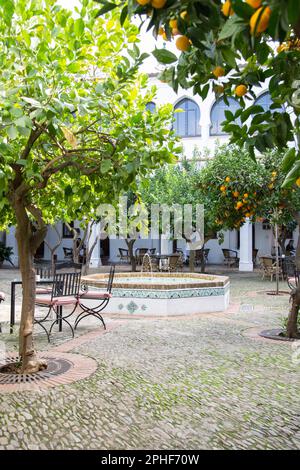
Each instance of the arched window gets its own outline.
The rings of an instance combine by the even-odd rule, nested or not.
[[[156,106],[154,102],[150,102],[146,104],[146,110],[151,111],[149,112],[154,113],[156,108]]]
[[[197,104],[193,100],[187,99],[183,99],[175,105],[175,110],[181,109],[182,111],[178,112],[174,114],[175,120],[174,125],[174,129],[177,135],[183,137],[187,137],[200,136],[201,132],[199,123],[200,119],[200,110]]]
[[[214,104],[211,111],[211,128],[210,135],[226,135],[226,132],[224,132],[221,125],[226,119],[225,115],[225,111],[228,110],[234,114],[240,107],[239,103],[235,99],[228,97],[229,106],[225,103],[223,98],[218,99]]]
[[[263,108],[265,112],[269,110],[271,105],[273,104],[273,102],[269,93],[270,92],[265,92],[267,93],[264,93],[260,96],[259,96],[255,102],[255,105],[259,105]]]

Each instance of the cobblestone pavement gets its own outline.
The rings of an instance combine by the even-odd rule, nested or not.
[[[127,319],[109,333],[73,348],[70,352],[93,357],[99,362],[97,372],[86,380],[40,392],[25,392],[0,395],[0,449],[246,449],[300,449],[300,344],[249,338],[245,333],[253,328],[275,328],[281,326],[282,318],[288,309],[288,294],[277,297],[267,295],[266,291],[274,289],[274,283],[262,282],[256,274],[231,274],[231,304],[228,312],[170,319]],[[11,350],[15,338],[4,333],[2,338]],[[36,343],[39,349],[49,348],[39,335]],[[281,290],[288,289],[281,283]],[[87,329],[85,325],[79,335]],[[113,325],[115,317],[109,320]]]

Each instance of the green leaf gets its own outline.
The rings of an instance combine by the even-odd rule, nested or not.
[[[300,175],[300,161],[297,161],[294,165],[293,167],[287,175],[283,184],[282,183],[282,188],[286,188],[291,186],[296,180]]]
[[[289,21],[291,24],[295,24],[295,20],[300,18],[300,4],[299,0],[288,0],[288,15]]]
[[[254,106],[251,106],[244,111],[243,111],[241,115],[241,120],[243,124],[250,116],[251,115],[260,113],[264,112],[264,110],[261,106],[257,105],[252,105]]]
[[[123,26],[125,22],[128,15],[128,7],[129,6],[125,5],[121,12],[120,16],[120,20],[121,26]]]
[[[79,18],[75,20],[74,25],[74,31],[76,35],[77,36],[81,36],[83,34],[84,30],[84,20],[83,22],[82,18]]]
[[[220,33],[218,38],[219,40],[223,40],[233,36],[234,35],[246,29],[246,25],[245,24],[239,17],[235,16],[231,16],[225,23]]]
[[[169,51],[165,49],[155,49],[152,53],[154,56],[158,61],[159,62],[163,64],[170,64],[176,62],[178,59],[176,55]]]
[[[111,160],[107,159],[103,161],[100,166],[101,172],[103,174],[107,173],[111,168],[112,167],[112,163]]]
[[[106,2],[103,7],[99,10],[96,16],[96,18],[116,8],[117,8],[118,5],[108,2]]]
[[[282,161],[281,166],[283,172],[285,173],[289,171],[294,163],[296,159],[296,152],[295,148],[290,148],[292,149],[289,149]]]
[[[9,137],[13,140],[17,137],[18,133],[17,128],[14,126],[10,126],[7,131]]]

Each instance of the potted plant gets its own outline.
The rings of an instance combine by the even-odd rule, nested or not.
[[[12,256],[13,252],[13,248],[9,246],[4,246],[6,245],[2,242],[0,242],[0,268],[5,260],[6,261],[7,261],[14,266],[10,258]]]

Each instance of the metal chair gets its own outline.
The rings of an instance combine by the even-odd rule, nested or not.
[[[72,261],[73,261],[73,249],[71,248],[63,247],[64,257],[64,258],[69,260]]]
[[[130,262],[129,250],[127,249],[119,248],[119,253],[120,261],[124,261],[128,263]]]
[[[48,311],[42,319],[35,318],[34,323],[35,323],[42,327],[46,334],[49,342],[50,342],[50,335],[55,324],[59,324],[59,331],[62,331],[62,323],[65,322],[70,328],[74,338],[74,329],[67,319],[73,314],[77,307],[79,302],[79,292],[81,280],[81,264],[71,263],[62,263],[55,269],[51,292],[47,295],[41,295],[36,297],[35,302],[36,306],[48,308]],[[54,312],[56,320],[52,321],[48,332],[44,324],[47,320],[51,321],[50,316],[51,312]],[[63,307],[66,306],[73,307],[71,312],[64,316],[63,315]],[[68,269],[68,271],[60,271],[63,269]]]
[[[82,310],[77,316],[75,322],[74,327],[75,331],[80,322],[85,318],[91,315],[98,319],[102,322],[104,329],[107,329],[103,318],[100,313],[107,305],[112,296],[111,292],[114,278],[115,270],[115,265],[112,265],[110,271],[106,288],[106,291],[103,292],[99,291],[90,291],[87,289],[78,297],[79,305]],[[85,302],[87,300],[100,301],[95,307],[91,307],[87,306]]]
[[[237,251],[229,249],[222,249],[222,250],[224,257],[224,264],[230,267],[233,266],[237,266],[239,262],[238,253]]]

